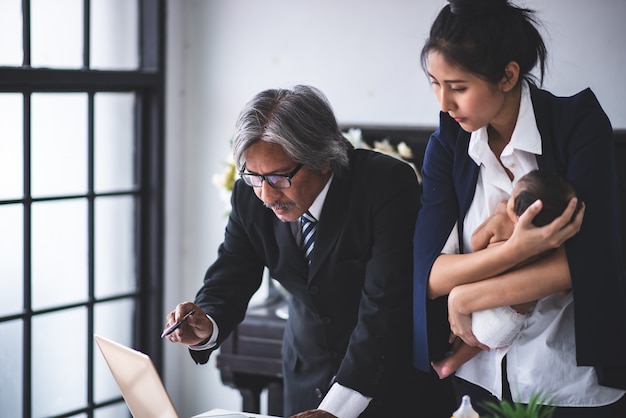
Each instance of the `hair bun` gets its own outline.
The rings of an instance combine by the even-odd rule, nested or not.
[[[507,0],[448,0],[450,4],[450,9],[453,14],[460,16],[474,16],[487,14],[502,11],[507,5]]]

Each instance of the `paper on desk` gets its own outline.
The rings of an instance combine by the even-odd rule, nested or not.
[[[267,415],[254,414],[252,413],[231,411],[222,409],[213,409],[207,412],[197,415],[191,418],[280,418]]]

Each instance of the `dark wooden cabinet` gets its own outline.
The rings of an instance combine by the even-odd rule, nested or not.
[[[283,392],[281,347],[285,324],[285,320],[276,315],[277,310],[286,306],[285,299],[277,298],[259,306],[250,308],[244,320],[221,346],[216,362],[223,383],[240,391],[242,398],[242,411],[260,414],[260,406],[261,392],[267,388],[268,406],[268,415],[283,416]]]

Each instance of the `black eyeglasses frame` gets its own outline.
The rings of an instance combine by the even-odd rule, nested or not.
[[[245,172],[246,168],[245,163],[239,173],[240,176],[248,186],[256,188],[262,187],[263,180],[267,182],[272,188],[279,189],[283,189],[290,188],[292,184],[291,181],[295,175],[304,165],[303,163],[299,163],[290,173],[286,175],[282,174],[272,174],[262,175],[254,173],[249,173]],[[288,186],[277,186],[278,182],[282,181],[285,180],[288,182]],[[260,179],[258,184],[254,184],[251,180],[253,178]]]

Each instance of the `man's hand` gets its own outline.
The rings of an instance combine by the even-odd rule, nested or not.
[[[289,418],[338,418],[334,416],[334,415],[322,410],[316,410],[310,410],[299,413],[292,416]]]
[[[177,305],[174,311],[170,312],[166,318],[167,321],[164,328],[168,327],[182,319],[186,313],[195,310],[194,314],[189,316],[178,328],[165,338],[172,342],[176,342],[188,345],[196,345],[208,340],[213,332],[213,326],[203,310],[198,306],[191,302],[184,302]]]

